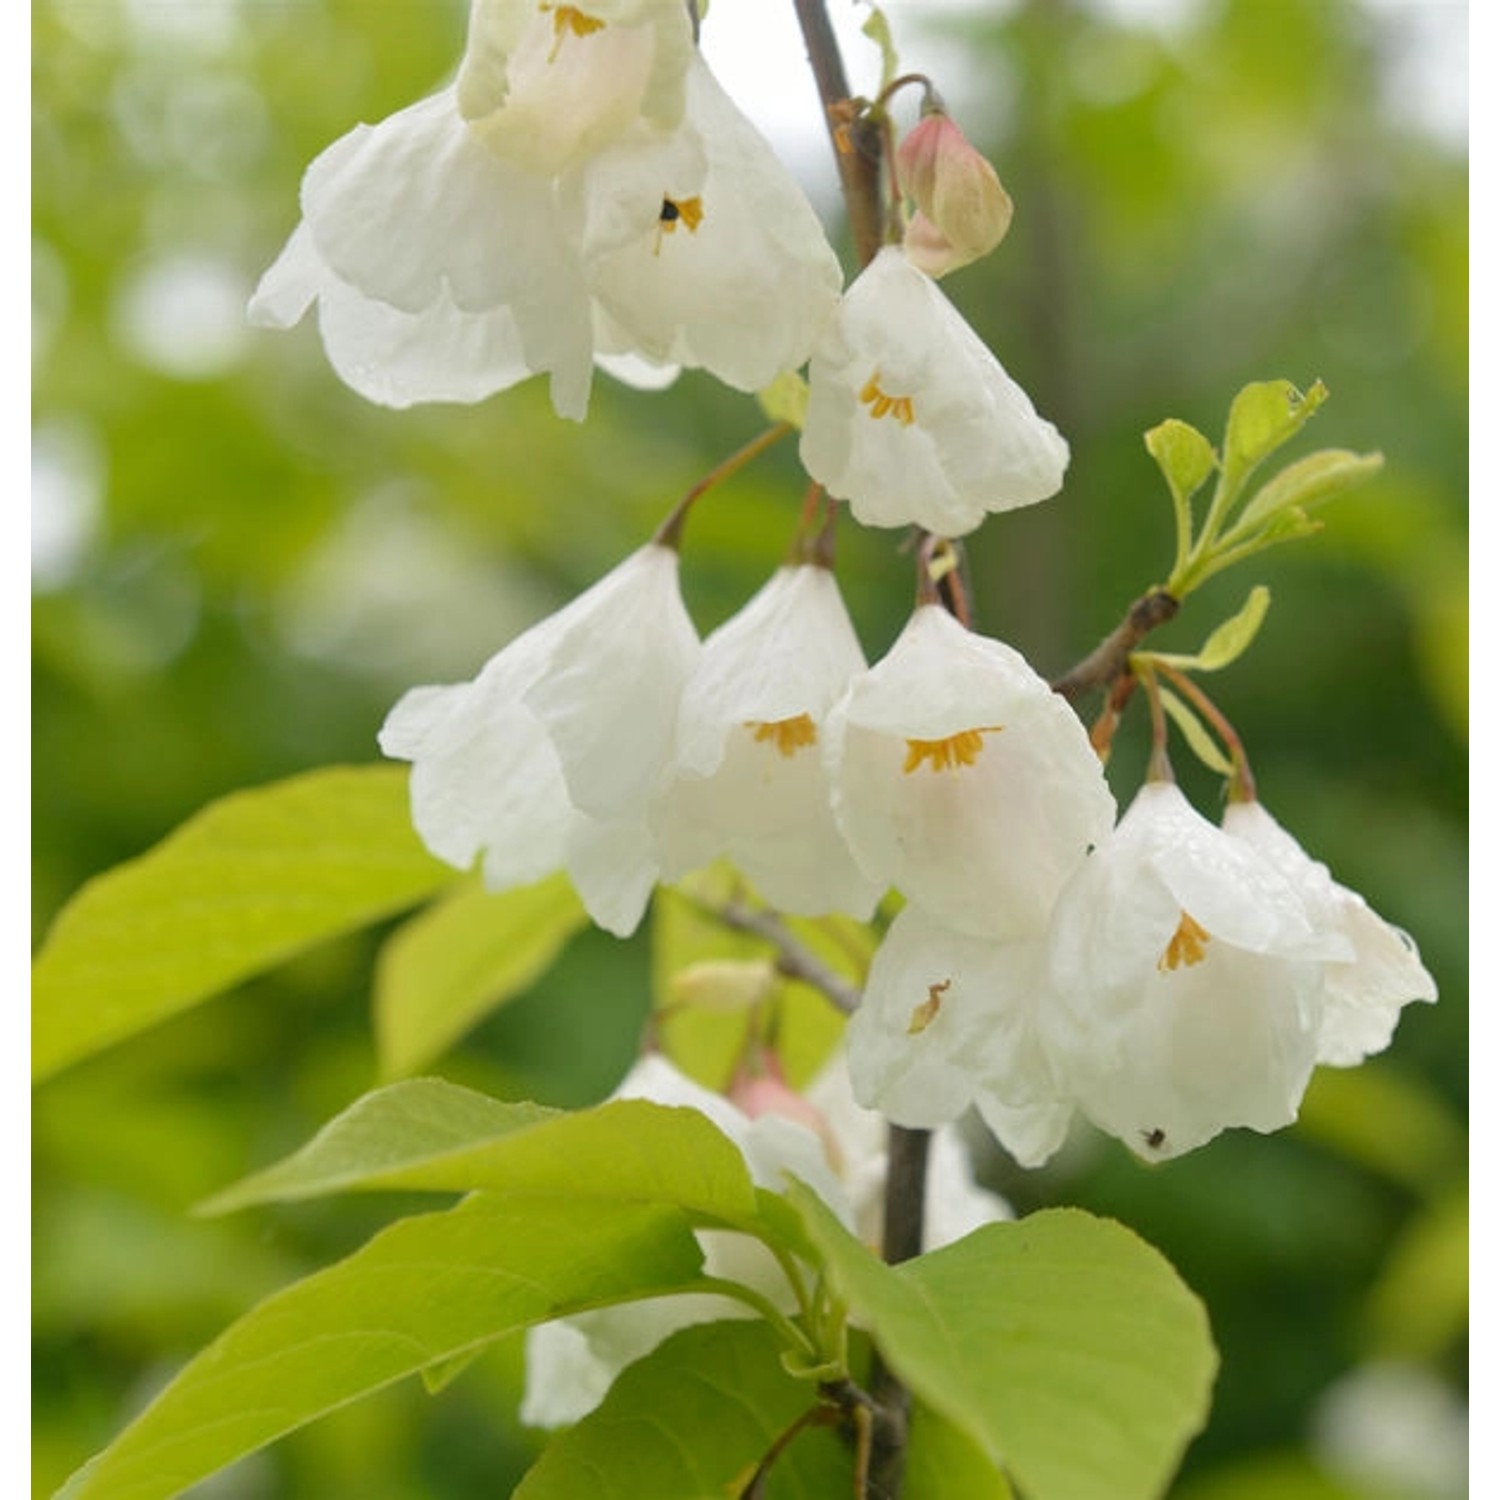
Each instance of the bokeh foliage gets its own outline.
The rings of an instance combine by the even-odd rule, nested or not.
[[[1385,452],[1384,475],[1328,510],[1322,537],[1256,561],[1274,604],[1252,652],[1210,686],[1245,736],[1267,804],[1337,875],[1418,939],[1443,999],[1405,1015],[1392,1051],[1361,1071],[1321,1076],[1297,1129],[1267,1140],[1239,1132],[1160,1170],[1084,1129],[1044,1173],[986,1164],[1019,1209],[1069,1202],[1116,1215],[1164,1251],[1208,1304],[1224,1362],[1213,1416],[1180,1481],[1182,1499],[1421,1500],[1326,1471],[1310,1456],[1311,1410],[1340,1375],[1374,1358],[1412,1361],[1458,1387],[1464,1368],[1465,863],[1467,188],[1463,157],[1394,111],[1381,84],[1397,34],[1354,0],[1202,0],[1165,34],[1072,0],[1029,0],[961,21],[976,119],[1019,209],[1003,250],[951,279],[950,293],[1073,445],[1063,497],[988,525],[969,548],[980,623],[1056,673],[1093,643],[1170,563],[1171,512],[1140,435],[1168,414],[1217,433],[1230,394],[1250,378],[1323,379],[1334,394],[1309,443]],[[39,0],[34,9],[35,406],[42,541],[33,629],[35,929],[84,878],[144,849],[211,797],[320,765],[373,759],[375,727],[405,685],[467,676],[503,639],[598,576],[644,537],[671,500],[757,428],[752,404],[693,376],[664,398],[600,383],[585,431],[555,419],[537,382],[477,407],[377,411],[336,383],[309,328],[278,338],[241,329],[238,306],[295,221],[294,186],[307,159],[356,120],[375,120],[433,87],[462,46],[459,3],[155,4],[145,0]],[[205,1222],[189,1206],[294,1146],[375,1081],[369,939],[329,946],[48,1083],[35,1099],[35,1486],[46,1494],[174,1369],[257,1296],[354,1247],[391,1205],[288,1205]],[[514,1418],[520,1355],[503,1347],[432,1402],[413,1383],[339,1414],[217,1481],[214,1494],[439,1499],[506,1491],[532,1447]],[[572,1106],[604,1096],[632,1057],[650,999],[649,945],[586,932],[539,985],[444,1056],[439,1072],[504,1096]],[[688,533],[685,588],[702,628],[723,619],[780,559],[801,495],[793,454],[777,451],[703,506]],[[840,575],[870,654],[890,643],[910,602],[910,565],[887,534],[845,532]],[[1207,586],[1159,644],[1188,651],[1244,599],[1248,575]],[[1140,724],[1128,720],[1111,771],[1128,797],[1145,756]],[[1214,788],[1179,756],[1184,783],[1210,813]],[[893,3],[897,40],[917,21]]]

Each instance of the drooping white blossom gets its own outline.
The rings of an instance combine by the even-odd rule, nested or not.
[[[803,362],[839,296],[839,265],[806,198],[759,133],[724,93],[692,45],[686,7],[677,0],[601,0],[588,6],[536,4],[534,0],[474,0],[469,48],[457,83],[373,126],[359,126],[324,151],[303,175],[301,223],[251,299],[250,317],[264,326],[290,327],[316,304],[320,331],[333,367],[356,391],[386,405],[478,400],[536,373],[549,374],[553,407],[564,417],[583,419],[595,361],[623,380],[653,388],[669,382],[679,366],[702,367],[739,389],[756,390]]]
[[[807,360],[814,338],[837,304],[842,278],[837,259],[808,200],[768,143],[726,94],[700,57],[687,70],[687,111],[681,126],[666,137],[638,129],[592,159],[569,185],[582,223],[582,257],[591,293],[637,352],[658,363],[705,369],[737,390],[756,391]]]
[[[901,1125],[916,1128],[940,1127],[975,1105],[995,1135],[1022,1166],[1041,1166],[1062,1143],[1073,1110],[1048,1062],[1039,1031],[1039,1013],[1048,1003],[1044,933],[1008,942],[986,940],[945,928],[911,905],[897,915],[874,958],[859,1006],[847,1029],[849,1070],[857,1100]]]
[[[809,375],[809,400],[801,444],[803,466],[835,497],[849,502],[856,519],[874,526],[918,525],[940,536],[960,536],[976,528],[988,514],[1034,503],[1058,492],[1068,460],[1068,447],[932,280],[895,247],[885,247],[850,286],[814,348]]]
[[[1436,1001],[1437,989],[1410,938],[1381,919],[1359,895],[1334,881],[1326,865],[1313,860],[1258,801],[1230,803],[1223,816],[1223,831],[1265,855],[1300,893],[1316,926],[1343,934],[1353,950],[1351,959],[1325,963],[1322,1023],[1317,1046],[1317,1062],[1348,1067],[1389,1045],[1402,1006],[1413,1001]]]
[[[316,301],[322,335],[334,368],[360,393],[393,406],[428,400],[471,400],[505,388],[531,373],[550,373],[552,402],[561,415],[582,419],[587,403],[595,344],[591,308],[577,251],[578,226],[561,207],[551,179],[499,158],[465,125],[450,87],[372,126],[360,125],[325,150],[305,172],[301,192],[302,222],[264,277],[250,305],[251,320],[273,327],[291,327]]]
[[[993,942],[1032,936],[1044,926],[1063,883],[1112,826],[1115,807],[1096,756],[1077,717],[1012,647],[969,631],[937,604],[921,605],[885,658],[857,679],[830,715],[826,739],[835,815],[861,868],[870,879],[895,888],[940,924]]]
[[[755,1114],[691,1081],[663,1057],[651,1053],[635,1065],[615,1093],[616,1098],[644,1098],[700,1110],[738,1147],[757,1186],[783,1192],[790,1172],[818,1193],[844,1224],[872,1245],[879,1242],[885,1168],[885,1124],[881,1117],[855,1104],[841,1059],[835,1059],[799,1098],[773,1079],[769,1088],[741,1090],[740,1098]],[[527,1333],[527,1382],[520,1415],[527,1424],[550,1427],[578,1420],[597,1405],[619,1371],[680,1328],[698,1322],[754,1315],[741,1303],[716,1296],[691,1295],[607,1308],[542,1325]],[[943,1129],[933,1138],[924,1206],[924,1249],[935,1249],[986,1223],[1011,1217],[1005,1201],[974,1183],[967,1152],[956,1132]],[[741,1281],[787,1311],[795,1309],[796,1299],[773,1255],[757,1240],[729,1231],[699,1231],[707,1275]]]
[[[662,132],[676,127],[684,110],[684,75],[695,54],[688,7],[677,0],[584,0],[581,5],[545,0],[472,0],[467,46],[455,88],[460,115],[490,149],[533,172],[553,177],[583,162],[639,123]]]
[[[566,867],[593,919],[621,936],[635,929],[657,875],[646,821],[648,804],[669,774],[672,727],[681,690],[692,670],[700,646],[678,592],[676,552],[650,543],[557,613],[530,629],[494,656],[471,683],[413,688],[394,707],[379,736],[385,754],[412,761],[411,794],[414,826],[433,854],[464,869],[479,859],[487,887],[506,890]]]
[[[1060,1082],[1089,1118],[1146,1158],[1175,1157],[1234,1125],[1269,1132],[1292,1122],[1317,1057],[1323,1025],[1323,964],[1353,956],[1347,937],[1317,926],[1301,895],[1273,864],[1246,841],[1229,837],[1195,812],[1175,786],[1155,781],[1144,786],[1110,838],[1102,842],[1060,894],[1050,927],[1050,1001],[1041,1013],[1045,1041]]]
[[[770,905],[802,916],[841,911],[868,920],[882,891],[859,871],[833,818],[827,772],[820,742],[829,710],[866,663],[833,575],[824,567],[806,564],[781,568],[744,608],[707,638],[698,664],[682,695],[678,716],[675,780],[655,811],[664,878],[670,881],[721,856],[733,861]]]

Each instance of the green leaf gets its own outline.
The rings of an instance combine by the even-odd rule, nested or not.
[[[742,1320],[695,1325],[674,1335],[621,1374],[599,1408],[553,1440],[514,1493],[519,1500],[735,1500],[774,1441],[818,1401],[815,1386],[787,1375],[780,1362],[780,1347],[767,1324]],[[848,1453],[829,1430],[815,1427],[794,1437],[773,1466],[766,1500],[823,1500],[852,1493],[852,1463]]]
[[[922,1402],[916,1402],[912,1408],[902,1500],[1013,1500],[1013,1492],[1005,1477],[975,1440]]]
[[[1188,423],[1175,419],[1168,419],[1145,434],[1145,445],[1159,466],[1171,490],[1185,502],[1197,491],[1217,466],[1217,454],[1208,439]]]
[[[570,1312],[690,1284],[701,1265],[701,1253],[683,1215],[671,1208],[509,1200],[477,1194],[450,1211],[399,1221],[344,1261],[266,1299],[197,1356],[119,1438],[69,1480],[59,1500],[162,1500],[301,1425],[398,1379],[450,1361],[507,1333]]]
[[[203,1207],[218,1213],[260,1202],[294,1200],[356,1188],[449,1191],[491,1190],[532,1197],[561,1197],[571,1201],[673,1204],[699,1217],[744,1222],[757,1217],[756,1195],[741,1152],[699,1111],[638,1100],[619,1100],[570,1114],[527,1103],[504,1103],[439,1080],[423,1079],[394,1084],[363,1097],[290,1157],[219,1194]]]
[[[148,853],[89,882],[59,915],[36,961],[33,979],[33,1073],[37,1079],[117,1042],[315,945],[409,907],[459,876],[425,851],[410,825],[403,767],[330,768],[224,798],[201,811]]]
[[[1457,1347],[1466,1335],[1469,1319],[1469,1207],[1467,1186],[1460,1182],[1434,1201],[1405,1228],[1371,1294],[1366,1317],[1378,1356],[1433,1361]]]
[[[1265,585],[1256,585],[1238,613],[1215,628],[1196,655],[1179,655],[1163,653],[1150,653],[1150,659],[1188,670],[1205,671],[1219,670],[1237,660],[1254,640],[1269,608],[1271,594]]]
[[[888,20],[880,6],[872,0],[866,0],[870,13],[861,27],[861,32],[878,46],[881,56],[881,68],[880,91],[884,91],[898,74],[900,67],[899,56],[895,47]]]
[[[1159,685],[1158,690],[1162,706],[1181,732],[1189,747],[1201,762],[1210,769],[1226,777],[1233,776],[1233,765],[1220,749],[1191,707],[1169,689]]]
[[[1223,464],[1224,484],[1236,492],[1251,472],[1272,453],[1296,435],[1327,398],[1327,388],[1318,380],[1304,393],[1286,379],[1248,384],[1236,396],[1231,406],[1225,435]]]
[[[892,1368],[920,1398],[975,1440],[1032,1500],[1146,1500],[1163,1494],[1189,1439],[1204,1423],[1216,1360],[1202,1306],[1158,1253],[1121,1225],[1074,1210],[1045,1211],[1018,1222],[988,1225],[949,1247],[890,1268],[847,1232],[808,1188],[794,1183],[789,1195],[826,1259],[837,1288]]]
[[[1231,535],[1247,534],[1280,511],[1292,506],[1304,510],[1326,502],[1345,490],[1372,478],[1383,468],[1384,459],[1381,453],[1358,454],[1347,450],[1322,450],[1290,464],[1258,490],[1246,506]]]
[[[1192,539],[1191,498],[1217,466],[1217,455],[1207,438],[1190,425],[1177,419],[1168,419],[1145,434],[1145,445],[1164,475],[1173,498],[1177,543],[1177,567],[1186,559]]]
[[[785,422],[800,431],[805,423],[809,394],[809,389],[806,379],[796,371],[786,371],[779,375],[767,386],[756,393],[757,402],[768,419],[774,422]]]
[[[428,1065],[483,1016],[524,991],[547,971],[569,940],[588,920],[566,877],[559,874],[533,885],[496,894],[468,887],[412,918],[387,941],[376,964],[374,1009],[376,1036],[382,1071],[387,1076],[405,1076]]]

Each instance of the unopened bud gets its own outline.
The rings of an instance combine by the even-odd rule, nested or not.
[[[774,1053],[764,1052],[754,1064],[742,1066],[731,1083],[726,1096],[751,1120],[771,1114],[802,1126],[818,1137],[831,1164],[837,1168],[840,1158],[837,1144],[827,1117],[804,1096],[791,1087]]]
[[[671,995],[674,1004],[720,1013],[733,1013],[749,1009],[767,998],[777,981],[777,973],[774,963],[768,959],[742,961],[724,960],[707,960],[690,965],[676,974],[671,981]]]
[[[895,156],[902,189],[915,202],[917,210],[908,227],[903,246],[911,262],[930,275],[938,277],[988,253],[1000,243],[1009,228],[1014,208],[993,167],[969,142],[948,114],[938,110],[927,113],[902,141]]]

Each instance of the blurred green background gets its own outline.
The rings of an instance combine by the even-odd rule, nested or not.
[[[1213,1416],[1173,1493],[1182,1500],[1433,1500],[1465,1494],[1461,1403],[1466,1362],[1466,803],[1467,169],[1462,140],[1435,133],[1408,106],[1420,6],[1335,0],[1183,0],[1156,26],[1123,7],[1036,0],[953,14],[892,3],[897,43],[928,30],[963,48],[962,100],[1017,204],[1016,227],[998,255],[949,279],[948,291],[1073,446],[1062,498],[991,523],[970,546],[979,622],[1053,675],[1089,647],[1170,563],[1171,513],[1139,435],[1170,414],[1218,436],[1229,396],[1250,378],[1325,379],[1334,397],[1300,445],[1383,449],[1385,476],[1328,511],[1325,533],[1210,584],[1160,641],[1188,650],[1261,579],[1275,602],[1253,653],[1211,686],[1247,741],[1266,803],[1312,852],[1419,942],[1443,999],[1406,1012],[1392,1050],[1361,1070],[1319,1074],[1298,1128],[1268,1139],[1240,1132],[1155,1170],[1084,1127],[1045,1172],[984,1161],[1019,1210],[1067,1201],[1120,1217],[1165,1251],[1207,1303],[1224,1360]],[[640,542],[676,494],[759,428],[753,404],[695,375],[657,397],[599,382],[585,430],[554,419],[537,382],[478,406],[393,413],[364,404],[331,376],[311,328],[276,337],[243,326],[243,300],[293,224],[300,170],[332,138],[430,91],[462,48],[463,5],[453,3],[40,0],[34,6],[34,922],[37,935],[84,878],[144,849],[213,796],[322,764],[370,761],[383,712],[408,684],[466,677],[509,635],[569,597]],[[367,997],[375,934],[332,945],[56,1079],[35,1097],[34,1489],[45,1495],[200,1345],[257,1296],[351,1248],[401,1205],[377,1200],[285,1207],[212,1222],[189,1217],[195,1200],[295,1145],[375,1080]],[[211,1482],[204,1495],[430,1500],[508,1493],[531,1448],[514,1415],[520,1359],[507,1346],[433,1401],[414,1382],[345,1411]],[[603,1096],[629,1064],[649,1000],[648,941],[582,936],[537,991],[485,1022],[443,1064],[448,1076],[504,1094],[577,1105]],[[794,453],[778,451],[703,505],[688,533],[685,589],[705,630],[737,607],[781,557],[801,495]],[[889,534],[844,533],[840,577],[871,656],[895,637],[910,601],[910,565]],[[1128,797],[1145,759],[1141,725],[1129,719],[1110,772]],[[1179,756],[1185,786],[1212,815],[1215,789]]]

